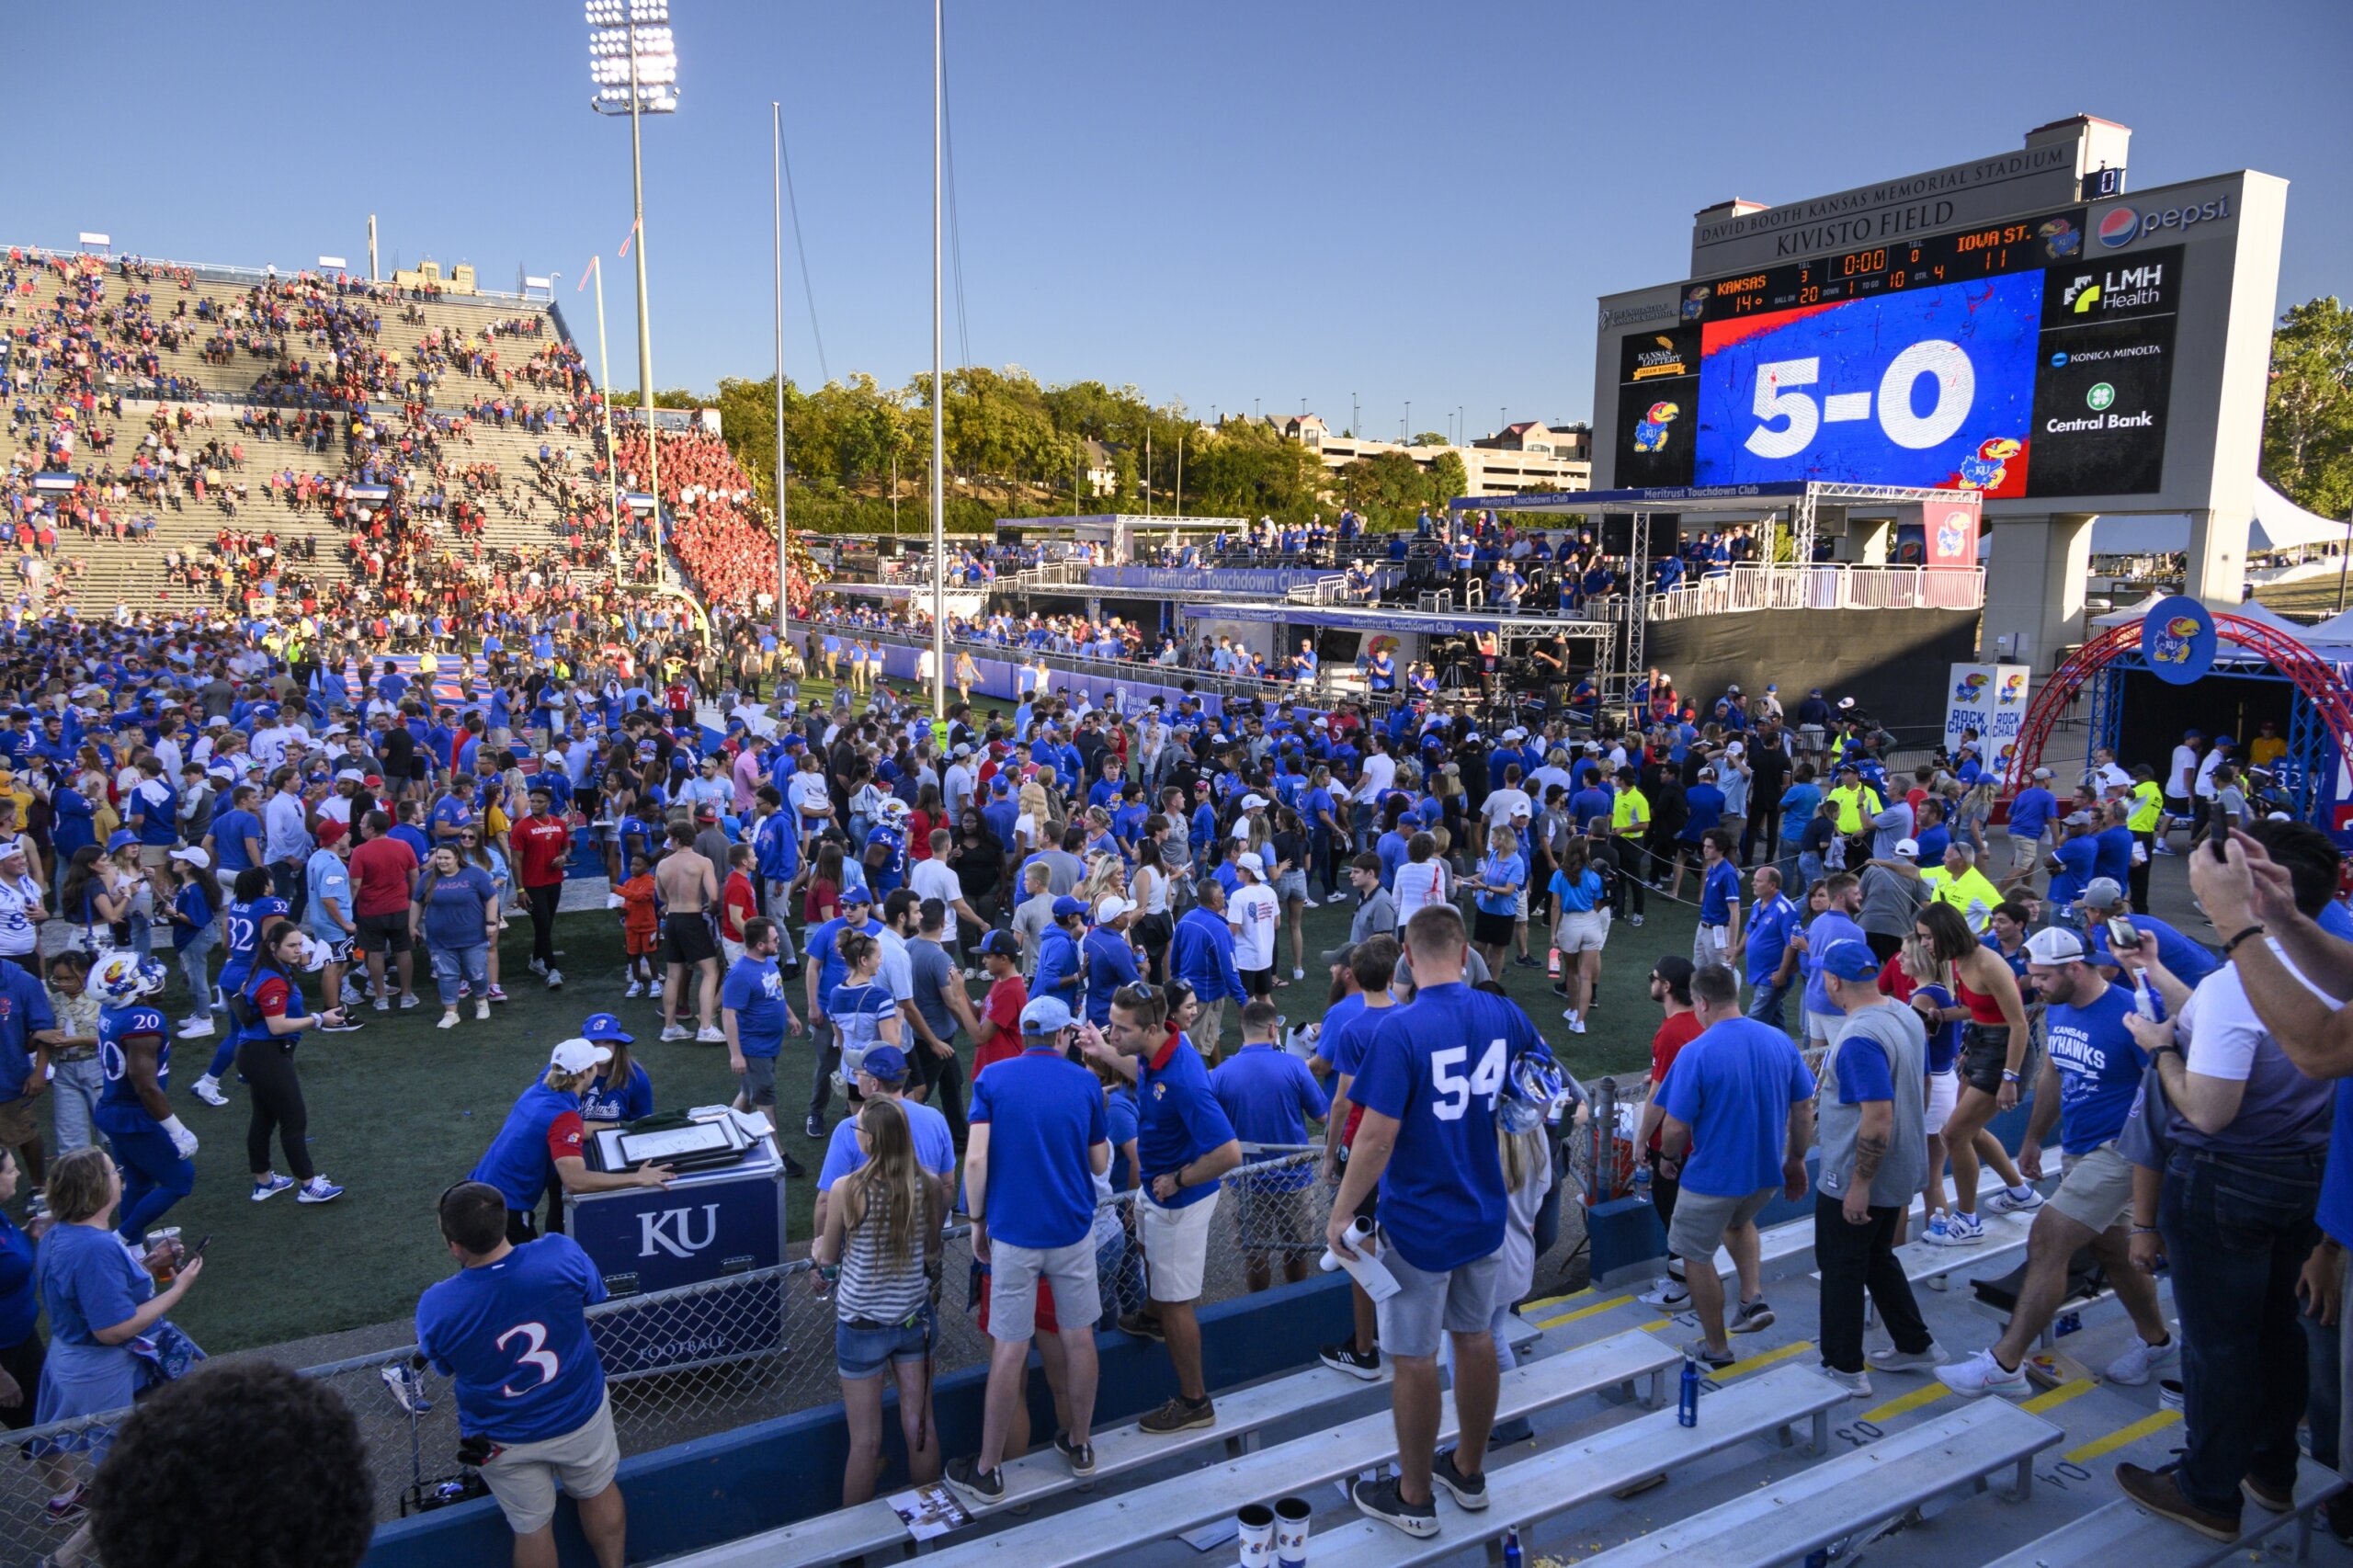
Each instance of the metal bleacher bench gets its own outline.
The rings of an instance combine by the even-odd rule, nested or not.
[[[2289,1514],[2273,1514],[2249,1500],[2241,1510],[2241,1532],[2234,1542],[2217,1542],[2120,1499],[2079,1517],[2059,1529],[2029,1542],[1988,1564],[1989,1568],[2103,1568],[2114,1563],[2131,1563],[2135,1568],[2205,1568],[2258,1545],[2262,1539],[2292,1520],[2297,1527],[2293,1561],[2306,1560],[2315,1511],[2346,1485],[2339,1474],[2308,1459],[2301,1459],[2294,1494],[2295,1509]]]
[[[1167,1436],[1144,1435],[1133,1423],[1093,1434],[1097,1470],[1086,1482],[1073,1476],[1066,1461],[1049,1447],[1006,1462],[1006,1502],[998,1507],[1024,1506],[1170,1459],[1222,1445],[1231,1453],[1254,1443],[1261,1428],[1318,1409],[1359,1403],[1358,1396],[1386,1384],[1390,1372],[1370,1382],[1319,1366],[1218,1395],[1216,1426]],[[797,1565],[831,1564],[844,1558],[910,1544],[904,1524],[881,1497],[665,1561],[662,1568],[793,1568]],[[1512,1342],[1522,1353],[1540,1337],[1533,1330],[1515,1330]],[[1654,1371],[1652,1393],[1654,1403],[1662,1396],[1664,1372]]]
[[[1229,1518],[1240,1507],[1335,1481],[1394,1459],[1396,1444],[1392,1414],[1381,1410],[1349,1422],[1014,1528],[946,1547],[930,1554],[932,1568],[968,1568],[974,1564],[1017,1564],[1019,1568],[1074,1568],[1120,1556],[1140,1542],[1154,1540]],[[1521,1365],[1502,1376],[1497,1420],[1530,1415],[1586,1395],[1649,1382],[1651,1405],[1664,1403],[1665,1372],[1681,1362],[1680,1352],[1637,1330]],[[1441,1441],[1453,1432],[1450,1406]]]
[[[1961,1487],[1982,1491],[1989,1475],[2011,1464],[2018,1468],[2012,1498],[2028,1495],[2034,1456],[2063,1437],[2058,1427],[2006,1402],[1985,1401],[1889,1434],[1861,1449],[1750,1489],[1730,1501],[1581,1562],[1578,1568],[1653,1568],[1663,1563],[1695,1568],[1779,1568]]]
[[[1316,1534],[1310,1553],[1314,1568],[1410,1568],[1441,1560],[1465,1548],[1497,1540],[1512,1526],[1525,1527],[1749,1440],[1779,1437],[1786,1442],[1798,1422],[1813,1422],[1813,1452],[1822,1454],[1827,1438],[1827,1411],[1846,1401],[1847,1392],[1807,1368],[1779,1367],[1705,1395],[1696,1427],[1683,1428],[1671,1409],[1621,1424],[1487,1471],[1488,1509],[1475,1514],[1461,1511],[1442,1490],[1436,1494],[1440,1526],[1435,1538],[1414,1539],[1380,1521],[1361,1518]]]

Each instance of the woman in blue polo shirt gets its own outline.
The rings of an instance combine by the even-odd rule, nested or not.
[[[1506,824],[1497,824],[1488,833],[1488,852],[1479,859],[1475,874],[1466,884],[1473,891],[1475,915],[1472,939],[1493,973],[1500,973],[1518,923],[1520,894],[1529,881],[1528,861],[1520,850],[1518,834]]]

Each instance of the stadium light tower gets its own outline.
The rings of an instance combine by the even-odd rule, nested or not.
[[[607,116],[628,115],[631,126],[634,214],[631,239],[636,250],[637,326],[642,403],[648,442],[648,484],[654,502],[654,555],[657,583],[667,584],[666,549],[661,528],[643,210],[641,116],[676,111],[677,65],[666,0],[585,0],[585,13],[589,30],[593,109]]]

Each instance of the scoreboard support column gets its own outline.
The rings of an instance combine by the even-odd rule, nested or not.
[[[2073,513],[1992,520],[1980,655],[1984,660],[2028,664],[2039,672],[2053,669],[2063,650],[2084,639],[2092,514]]]
[[[2187,556],[2186,595],[2211,606],[2235,609],[2244,602],[2248,525],[2243,517],[2234,523],[2215,510],[2194,510],[2189,513],[2190,529]]]

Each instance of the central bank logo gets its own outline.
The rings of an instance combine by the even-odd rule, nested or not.
[[[2114,403],[2116,395],[2114,387],[2109,383],[2103,381],[2095,384],[2087,390],[2086,400],[2087,406],[2096,412],[2105,411]]]
[[[2128,207],[2121,207],[2111,210],[2101,218],[2097,233],[2102,245],[2109,248],[2119,248],[2131,243],[2141,231],[2141,216],[2137,210]]]

